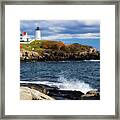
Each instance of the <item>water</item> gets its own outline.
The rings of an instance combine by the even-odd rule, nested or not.
[[[100,61],[64,61],[60,62],[25,62],[21,63],[20,68],[20,78],[21,82],[26,83],[26,82],[30,83],[34,83],[39,84],[39,83],[48,85],[52,86],[56,86],[60,88],[60,89],[73,90],[79,90],[86,93],[87,91],[95,89],[100,90]]]

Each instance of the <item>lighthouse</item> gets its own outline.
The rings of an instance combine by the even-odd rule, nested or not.
[[[41,40],[41,32],[39,27],[38,26],[35,30],[35,40]]]

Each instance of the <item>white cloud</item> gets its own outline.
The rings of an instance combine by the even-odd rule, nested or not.
[[[86,30],[94,30],[94,31],[99,29],[95,27],[85,27],[81,29]]]
[[[90,24],[90,26],[93,25],[99,25],[100,24],[99,21],[95,20],[97,21],[90,20],[92,21],[88,20],[90,21],[85,21],[83,22],[84,24],[89,26]]]
[[[87,33],[83,34],[59,34],[45,37],[42,37],[42,39],[69,39],[73,38],[86,39],[96,39],[100,38],[100,34],[98,33]]]
[[[66,30],[66,28],[62,27],[57,27],[51,26],[53,27],[49,27],[49,30],[52,30],[54,32],[60,32],[64,30]]]

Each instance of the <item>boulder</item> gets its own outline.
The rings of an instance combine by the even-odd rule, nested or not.
[[[48,95],[54,97],[54,98],[59,100],[60,99],[61,99],[65,100],[63,99],[74,100],[80,100],[82,94],[83,95],[85,94],[80,91],[64,90],[54,89],[50,89]]]
[[[99,96],[99,92],[96,90],[90,90],[92,91],[88,91],[86,94],[97,96]]]
[[[21,49],[20,52],[20,60],[27,60],[25,59],[29,60],[36,59],[37,60],[39,56],[38,52],[25,50],[26,49]]]
[[[32,97],[30,88],[26,87],[20,87],[20,99],[23,100],[32,100]]]
[[[84,95],[82,95],[81,98],[81,100],[100,100],[100,96],[96,96],[88,94]]]
[[[38,91],[34,89],[32,89],[28,87],[20,87],[20,99],[23,100],[55,100],[53,98],[48,96],[49,95],[45,95],[45,94]]]
[[[84,95],[81,96],[81,99],[84,100],[100,100],[100,96],[99,92],[95,90],[90,90],[92,91],[89,91]]]
[[[49,97],[49,96],[42,93],[34,89],[31,89],[31,92],[33,100],[55,100],[53,98]]]

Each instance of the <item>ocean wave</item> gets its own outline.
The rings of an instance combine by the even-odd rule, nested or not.
[[[66,78],[63,77],[65,76],[60,76],[58,80],[58,82],[43,81],[19,81],[22,83],[27,83],[42,84],[51,86],[55,86],[62,90],[73,90],[80,91],[85,93],[91,90],[93,90],[93,88],[89,86],[89,84],[82,82],[84,81],[69,79],[71,80],[67,80]]]
[[[83,60],[86,61],[91,61],[96,62],[100,62],[100,60]]]
[[[60,61],[54,61],[57,62],[62,62],[60,63],[64,62],[62,63],[66,62],[64,63],[69,62],[76,62],[89,61],[93,61],[98,62],[96,61],[100,62],[100,60],[96,60],[93,59],[89,60],[77,60],[79,61],[72,60]]]
[[[90,85],[82,81],[74,79],[69,79],[68,81],[65,77],[64,79],[64,76],[60,76],[59,79],[60,82],[61,80],[62,84],[61,83],[57,85],[61,90],[72,90],[81,91],[85,93],[91,90],[93,90],[93,88],[89,86]]]

